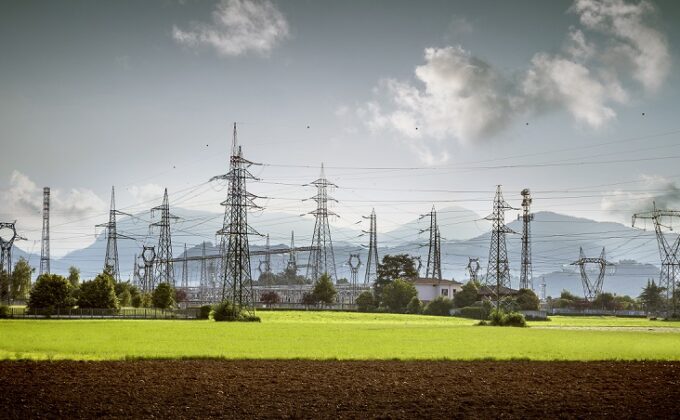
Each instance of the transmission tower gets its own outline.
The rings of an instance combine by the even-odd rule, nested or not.
[[[186,289],[187,287],[188,289],[188,273],[187,246],[185,242],[184,247],[184,258],[182,264],[182,270],[181,287]]]
[[[522,245],[521,265],[520,282],[519,289],[529,289],[533,290],[532,265],[531,250],[530,227],[530,222],[533,220],[534,216],[530,211],[530,207],[532,203],[531,193],[529,189],[524,189],[521,191],[522,199],[522,214],[517,217],[521,219],[523,224],[522,239],[521,237]]]
[[[430,220],[430,224],[429,228],[421,230],[420,233],[428,231],[430,235],[427,264],[426,269],[426,278],[437,279],[442,280],[441,263],[440,234],[437,219],[437,214],[434,206],[433,205],[431,212],[420,217],[421,219],[429,216]]]
[[[260,261],[259,265],[258,270],[261,274],[266,273],[271,273],[271,255],[269,251],[270,251],[270,239],[269,234],[266,235],[265,252],[265,259]],[[264,271],[262,268],[264,265]]]
[[[132,284],[137,287],[141,286],[141,282],[140,267],[138,263],[138,258],[137,254],[134,254],[133,264],[132,279]]]
[[[579,259],[570,265],[579,265],[584,293],[584,297],[588,302],[592,302],[602,291],[603,283],[606,272],[606,266],[612,266],[613,264],[607,261],[605,255],[605,249],[603,248],[599,258],[590,258],[586,257],[582,247],[581,246]],[[589,277],[586,268],[586,264],[594,264],[599,266],[599,271],[597,279],[594,284]]]
[[[200,300],[204,303],[207,299],[207,295],[206,297],[208,286],[208,270],[206,256],[206,244],[204,241],[202,244],[202,249],[201,253],[202,257],[200,264],[200,269],[199,292]]]
[[[322,162],[320,175],[319,179],[314,181],[309,185],[314,185],[317,189],[317,194],[312,198],[317,204],[317,208],[309,213],[315,216],[315,225],[311,247],[313,248],[309,255],[309,263],[307,269],[307,276],[316,283],[321,275],[328,274],[333,282],[337,281],[336,269],[330,229],[328,220],[328,216],[338,216],[328,209],[328,201],[338,201],[327,195],[327,188],[338,186],[328,181],[325,176],[323,163]]]
[[[229,186],[227,199],[221,204],[225,206],[225,214],[222,228],[217,233],[222,237],[220,247],[222,254],[222,301],[228,300],[234,305],[247,312],[254,313],[254,304],[249,243],[248,235],[258,233],[247,224],[247,213],[250,208],[261,208],[252,201],[257,197],[246,190],[246,180],[256,180],[248,170],[253,163],[243,158],[241,146],[237,144],[237,136],[236,123],[234,123],[230,162],[230,169],[227,174],[214,177],[210,181],[219,179],[228,181]]]
[[[0,272],[4,272],[11,276],[12,272],[12,251],[14,242],[18,240],[27,240],[23,236],[19,235],[16,230],[16,222],[0,222]]]
[[[541,301],[545,301],[546,299],[546,287],[545,278],[543,277],[541,277],[541,285],[540,283],[541,290],[540,288],[541,294]]]
[[[351,288],[351,298],[350,303],[353,303],[357,293],[358,277],[358,272],[361,265],[361,261],[359,253],[350,253],[348,260],[348,264],[350,268],[351,276],[350,282]]]
[[[633,214],[632,222],[633,228],[638,219],[644,220],[649,219],[653,222],[657,239],[661,262],[661,266],[659,286],[665,288],[667,309],[671,310],[671,314],[677,314],[677,298],[676,291],[679,287],[678,283],[680,280],[680,258],[678,254],[680,249],[680,236],[677,236],[671,244],[664,234],[663,228],[673,230],[672,225],[673,218],[680,217],[680,211],[676,210],[669,210],[657,209],[654,201],[652,211]]]
[[[291,238],[290,249],[287,263],[286,270],[290,272],[295,276],[297,275],[297,258],[295,249],[294,236],[294,231],[291,231]]]
[[[159,221],[151,224],[152,227],[158,227],[160,231],[156,258],[155,275],[156,285],[164,282],[168,283],[175,288],[174,270],[172,260],[172,246],[170,225],[172,220],[176,220],[179,218],[170,214],[167,187],[164,191],[163,201],[161,205],[151,209],[151,214],[153,218],[155,211],[160,211],[161,215]]]
[[[492,215],[485,217],[492,222],[492,226],[488,266],[485,284],[495,293],[496,306],[498,310],[500,306],[500,300],[503,289],[511,287],[511,282],[506,244],[506,233],[516,233],[505,225],[505,211],[513,208],[504,200],[500,185],[498,185],[496,190],[493,207],[493,211]]]
[[[478,282],[478,274],[481,268],[480,261],[479,263],[479,258],[473,258],[469,257],[469,261],[467,267],[467,268],[469,275],[470,281],[474,282]]]
[[[115,191],[112,185],[111,194],[111,199],[108,223],[100,224],[95,226],[106,228],[107,245],[104,266],[104,271],[108,271],[113,277],[116,282],[120,282],[119,258],[118,256],[117,239],[134,239],[117,233],[116,222],[116,215],[129,215],[115,209]]]
[[[150,293],[155,289],[156,285],[154,279],[154,275],[153,271],[156,258],[155,246],[143,246],[142,256],[144,263],[144,275],[142,283],[142,291],[146,293]]]
[[[369,284],[375,281],[377,277],[377,268],[379,260],[377,249],[377,220],[375,210],[373,209],[369,217],[364,217],[370,219],[370,227],[368,232],[364,231],[364,233],[369,233],[369,241],[367,261],[364,284]]]
[[[43,222],[42,229],[41,252],[40,269],[39,274],[50,274],[50,248],[49,221],[50,217],[49,213],[50,201],[50,187],[44,187],[43,192]]]

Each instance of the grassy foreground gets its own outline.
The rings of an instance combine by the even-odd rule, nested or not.
[[[476,327],[469,319],[404,315],[315,312],[259,312],[263,323],[216,323],[211,321],[119,320],[0,320],[0,359],[41,359],[109,360],[137,358],[201,358],[206,357],[236,359],[436,359],[467,360],[483,359],[578,360],[680,360],[680,324],[638,319],[591,317],[554,317],[553,321],[530,323],[531,328]]]

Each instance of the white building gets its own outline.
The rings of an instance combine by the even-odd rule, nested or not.
[[[452,299],[456,293],[462,290],[463,283],[458,282],[454,280],[450,280],[425,278],[419,278],[412,281],[417,291],[419,299],[423,302],[430,302],[438,296],[442,296],[446,298]]]

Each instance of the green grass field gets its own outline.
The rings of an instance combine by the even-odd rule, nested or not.
[[[462,360],[489,359],[501,360],[518,359],[541,360],[680,360],[680,322],[651,321],[643,319],[600,317],[554,317],[549,322],[532,322],[530,328],[477,327],[471,319],[402,315],[291,311],[287,312],[259,312],[263,323],[217,323],[210,321],[148,320],[0,320],[0,359],[56,359],[103,360],[147,358],[303,359],[439,359]]]

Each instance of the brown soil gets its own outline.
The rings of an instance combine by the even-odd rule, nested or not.
[[[680,363],[622,362],[408,362],[386,361],[347,362],[329,361],[234,361],[195,360],[187,361],[83,362],[0,362],[0,418],[87,418],[110,417],[143,418],[202,418],[215,417],[238,418],[451,418],[466,417],[553,418],[557,417],[620,418],[674,418],[680,416]]]

